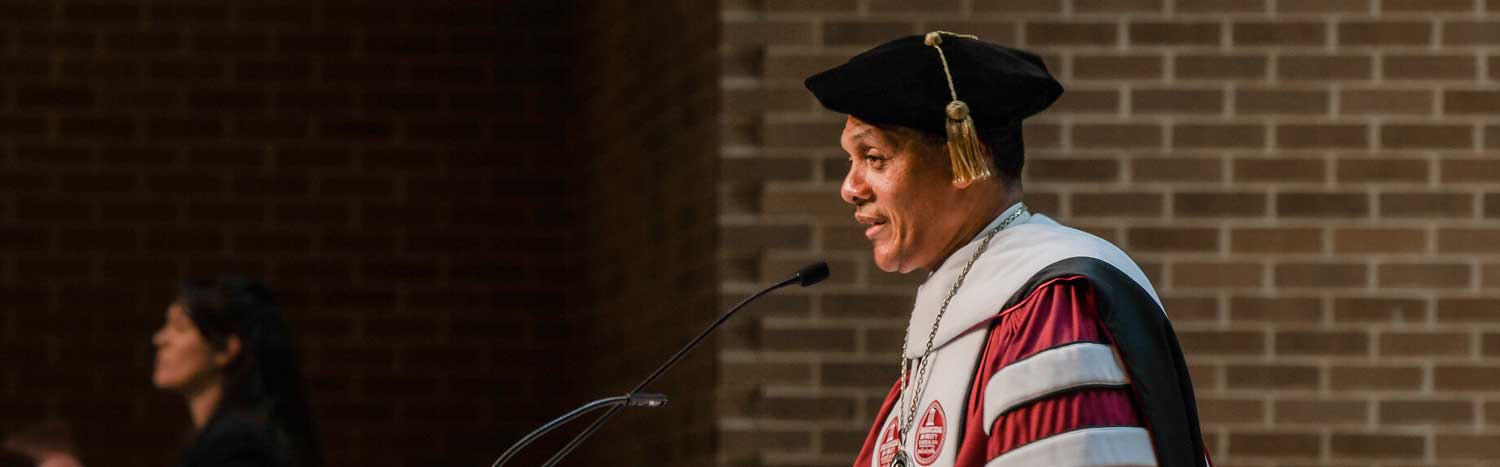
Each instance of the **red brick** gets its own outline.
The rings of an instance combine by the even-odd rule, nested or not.
[[[1116,181],[1119,177],[1120,168],[1118,160],[1094,159],[1041,159],[1027,162],[1025,172],[1026,180],[1030,181],[1103,183]]]
[[[1476,407],[1475,402],[1469,401],[1381,401],[1380,406],[1380,422],[1387,423],[1401,423],[1401,425],[1471,425],[1475,420]]]
[[[1417,435],[1390,435],[1354,433],[1334,433],[1331,437],[1331,451],[1333,455],[1356,458],[1377,458],[1381,459],[1404,458],[1422,458],[1425,453],[1425,441],[1423,436]]]
[[[1445,228],[1438,230],[1437,247],[1439,253],[1471,253],[1480,254],[1500,252],[1500,230],[1469,228]]]
[[[1379,195],[1380,216],[1390,218],[1472,218],[1474,214],[1475,197],[1468,193],[1425,193],[1403,192],[1386,192]]]
[[[1420,13],[1449,12],[1468,12],[1475,11],[1475,0],[1380,0],[1380,7],[1382,12],[1401,13],[1401,12]]]
[[[1314,263],[1283,263],[1274,266],[1275,284],[1279,287],[1346,287],[1361,288],[1367,286],[1369,274],[1368,268],[1362,264]]]
[[[1149,124],[1078,124],[1073,127],[1073,134],[1072,139],[1075,146],[1086,148],[1141,148],[1160,147],[1162,143],[1162,131],[1160,126]]]
[[[1219,322],[1219,307],[1216,299],[1209,297],[1179,296],[1168,296],[1162,296],[1163,306],[1174,322],[1198,321],[1207,322]],[[1162,277],[1159,273],[1156,277]]]
[[[1317,323],[1323,320],[1322,305],[1320,300],[1316,298],[1294,297],[1252,297],[1233,297],[1230,301],[1230,321],[1235,322],[1254,322]]]
[[[1266,143],[1265,127],[1261,125],[1251,124],[1179,124],[1173,130],[1173,146],[1185,148],[1250,148],[1263,147]]]
[[[1074,0],[1074,13],[1160,13],[1164,11],[1165,0]]]
[[[1429,177],[1428,161],[1421,159],[1338,159],[1336,163],[1336,180],[1341,183],[1351,184],[1362,183],[1395,182],[1426,183]]]
[[[1471,55],[1394,55],[1385,56],[1382,66],[1382,73],[1385,78],[1391,80],[1473,80],[1478,78],[1478,57]]]
[[[1129,42],[1133,45],[1167,45],[1182,46],[1205,45],[1219,45],[1221,41],[1221,27],[1219,23],[1211,22],[1187,22],[1142,22],[1129,24],[1128,32]]]
[[[823,24],[823,43],[829,45],[842,45],[873,46],[888,41],[893,37],[905,34],[913,34],[917,32],[915,23],[909,22],[840,21],[828,21]]]
[[[1437,365],[1433,371],[1433,388],[1440,391],[1481,391],[1492,390],[1500,380],[1500,368],[1485,366],[1455,365]]]
[[[1280,13],[1371,13],[1372,0],[1303,0],[1294,2],[1276,2],[1276,11]]]
[[[1201,397],[1196,401],[1201,420],[1208,423],[1255,423],[1262,422],[1266,417],[1266,403],[1260,400],[1248,399],[1225,399]]]
[[[910,2],[898,0],[872,0],[867,4],[871,12],[880,13],[911,13],[915,12],[928,13],[958,13],[962,4],[957,0],[939,0],[915,5]]]
[[[1062,0],[979,0],[974,2],[974,11],[979,12],[987,12],[1018,13],[1022,12],[1037,13],[1060,13],[1062,9]]]
[[[1412,45],[1426,45],[1430,43],[1432,25],[1426,22],[1404,21],[1350,21],[1337,24],[1338,46],[1389,46]]]
[[[1219,230],[1210,228],[1159,228],[1139,227],[1129,229],[1130,246],[1133,251],[1172,251],[1176,252],[1195,251],[1211,252],[1219,250]]]
[[[1500,457],[1500,436],[1480,434],[1445,434],[1435,435],[1434,453],[1439,460],[1460,459],[1471,459],[1488,460]]]
[[[1117,27],[1114,23],[1096,22],[1028,22],[1024,32],[1028,46],[1073,46],[1096,45],[1113,45],[1117,43]]]
[[[1427,321],[1427,307],[1426,302],[1422,300],[1402,298],[1387,298],[1341,297],[1334,300],[1334,318],[1336,322],[1415,323],[1422,323]]]
[[[1500,91],[1480,91],[1448,90],[1443,93],[1443,110],[1445,114],[1466,115],[1492,115],[1500,112]]]
[[[1145,79],[1154,80],[1161,79],[1164,75],[1164,59],[1160,56],[1136,55],[1080,55],[1073,58],[1072,65],[1073,78],[1077,80],[1104,80],[1109,81],[1127,79]]]
[[[1341,55],[1282,55],[1277,58],[1277,78],[1290,81],[1335,81],[1368,80],[1374,78],[1373,57],[1366,55],[1345,54]]]
[[[1062,141],[1061,126],[1056,124],[1052,124],[1032,122],[1028,122],[1023,125],[1023,137],[1027,148],[1054,148],[1061,147]]]
[[[1341,114],[1396,114],[1419,115],[1433,114],[1434,110],[1434,102],[1433,91],[1427,90],[1356,90],[1341,91],[1339,105]]]
[[[1322,148],[1338,148],[1363,149],[1369,146],[1368,130],[1366,126],[1354,124],[1284,124],[1275,126],[1275,135],[1277,147],[1299,149]]]
[[[1056,113],[1099,114],[1116,114],[1120,113],[1122,99],[1119,91],[1109,90],[1067,90],[1053,106],[1049,108],[1049,112]]]
[[[1280,331],[1275,334],[1276,350],[1277,355],[1331,355],[1354,356],[1368,355],[1370,351],[1370,338],[1366,333],[1354,331]]]
[[[1442,29],[1442,43],[1446,46],[1500,45],[1500,21],[1451,21],[1443,23]]]
[[[1071,198],[1072,215],[1076,217],[1143,217],[1147,218],[1160,217],[1164,214],[1164,196],[1159,193],[1074,193]]]
[[[1177,56],[1174,62],[1174,74],[1178,79],[1201,80],[1262,80],[1267,76],[1268,62],[1266,56],[1252,55],[1207,55],[1185,54]]]
[[[1175,11],[1179,13],[1221,13],[1232,12],[1251,13],[1267,11],[1267,0],[1175,0],[1174,5]]]
[[[1379,286],[1383,288],[1407,288],[1440,289],[1469,288],[1474,273],[1468,264],[1420,263],[1388,263],[1380,265],[1377,273]]]
[[[1421,253],[1427,251],[1427,236],[1425,230],[1415,229],[1383,228],[1339,228],[1334,230],[1334,252],[1342,254],[1394,253]]]
[[[1254,331],[1194,331],[1182,330],[1177,333],[1184,352],[1189,355],[1259,355],[1265,351],[1266,336],[1264,332]]]
[[[1415,356],[1422,357],[1445,356],[1468,356],[1471,352],[1469,335],[1460,333],[1442,333],[1412,332],[1406,333],[1394,332],[1381,334],[1378,339],[1379,343],[1378,353],[1382,356]]]
[[[1283,90],[1261,89],[1239,89],[1234,94],[1235,112],[1245,114],[1281,114],[1310,115],[1327,114],[1330,110],[1330,98],[1328,92],[1319,90]]]
[[[1323,234],[1320,229],[1312,228],[1236,228],[1231,231],[1231,251],[1238,253],[1317,253],[1323,250]]]
[[[1328,26],[1322,22],[1237,22],[1232,24],[1233,32],[1233,45],[1238,46],[1320,46],[1326,44],[1328,40]]]
[[[1219,159],[1205,158],[1160,158],[1148,157],[1131,159],[1131,181],[1194,182],[1218,182],[1223,180],[1223,165]]]
[[[769,12],[854,12],[856,8],[856,0],[767,0],[764,4],[764,9]]]
[[[1478,298],[1442,298],[1437,301],[1436,310],[1437,321],[1445,323],[1489,323],[1500,322],[1500,314],[1496,314],[1495,310],[1500,309],[1500,299]]]
[[[1332,423],[1341,424],[1364,424],[1368,419],[1368,404],[1363,401],[1325,400],[1277,400],[1274,406],[1276,423],[1309,424],[1323,425]]]
[[[1138,114],[1214,114],[1221,113],[1224,108],[1224,94],[1221,90],[1161,89],[1138,89],[1131,92],[1131,112]]]
[[[1236,182],[1322,182],[1326,177],[1326,165],[1323,160],[1311,159],[1264,159],[1242,158],[1234,160],[1233,168]]]
[[[1174,262],[1172,266],[1172,287],[1242,288],[1259,287],[1263,284],[1263,268],[1260,264],[1243,262]]]
[[[1317,458],[1320,454],[1321,445],[1320,436],[1315,433],[1253,433],[1231,432],[1228,439],[1229,448],[1228,455],[1238,458],[1243,457],[1308,458]]]
[[[1336,217],[1354,218],[1359,217],[1367,217],[1370,213],[1370,201],[1368,196],[1362,193],[1327,193],[1285,192],[1277,195],[1276,202],[1276,211],[1279,216],[1288,217],[1313,217],[1317,218]]]
[[[1266,215],[1267,211],[1266,195],[1259,193],[1210,193],[1180,192],[1173,197],[1173,208],[1176,215],[1182,217],[1260,217]]]
[[[1316,389],[1318,385],[1320,370],[1315,366],[1232,364],[1226,368],[1227,372],[1228,386],[1240,389]]]
[[[1334,390],[1354,390],[1358,389],[1375,390],[1413,390],[1422,387],[1423,373],[1422,368],[1411,366],[1336,366],[1330,369],[1330,381]]]

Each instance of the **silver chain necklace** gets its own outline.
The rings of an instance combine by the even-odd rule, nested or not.
[[[997,233],[1006,228],[1018,217],[1029,212],[1023,203],[1019,209],[1004,219],[999,225],[987,232],[980,245],[966,264],[942,303],[927,340],[926,347],[916,366],[917,384],[914,392],[908,393],[911,380],[908,376],[907,344],[909,340],[910,327],[905,334],[901,354],[901,395],[911,394],[905,416],[898,420],[901,430],[897,433],[899,445],[904,445],[907,434],[916,418],[916,412],[928,381],[932,352],[936,334],[946,310],[972,268]],[[896,461],[891,465],[895,467],[907,467],[911,465],[907,460],[904,446],[897,449]]]

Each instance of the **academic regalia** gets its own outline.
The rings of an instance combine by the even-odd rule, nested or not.
[[[1200,429],[1192,386],[1180,348],[1156,292],[1138,266],[1123,251],[1098,237],[1067,227],[1014,204],[966,245],[951,254],[918,290],[906,341],[907,374],[893,385],[853,466],[890,467],[901,448],[913,467],[1207,466],[1209,462]],[[806,79],[806,85],[825,107],[879,125],[897,125],[946,137],[956,183],[989,178],[991,166],[1014,177],[1022,166],[1021,120],[1047,108],[1063,91],[1036,55],[948,32],[901,38],[855,56],[849,62]],[[987,234],[1008,220],[974,261],[933,335],[925,390],[918,369],[940,308]],[[978,146],[978,140],[1005,141],[1004,147]],[[897,427],[902,416],[912,421],[904,435]],[[1010,139],[984,137],[999,132],[1016,135]],[[910,399],[920,397],[913,412]]]
[[[930,380],[919,403],[919,417],[904,442],[918,466],[1182,466],[1207,464],[1190,380],[1175,338],[1150,281],[1124,253],[1103,239],[1059,224],[1042,214],[1022,215],[994,237],[952,300],[935,337]],[[919,359],[938,308],[961,270],[980,243],[978,238],[951,255],[919,288],[910,324],[907,359]],[[885,400],[854,467],[889,467],[897,412],[909,406],[911,394],[902,394],[899,380]],[[1000,218],[1022,208],[1016,204]]]

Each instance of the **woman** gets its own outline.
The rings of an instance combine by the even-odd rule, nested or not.
[[[156,387],[185,396],[194,429],[181,463],[182,467],[316,467],[322,465],[319,448],[301,386],[301,380],[287,327],[268,289],[252,281],[232,278],[215,281],[195,281],[182,284],[178,299],[167,308],[165,322],[151,339],[157,351],[152,381]],[[71,449],[39,448],[35,443],[12,438],[6,447],[32,455],[42,466],[79,465]]]

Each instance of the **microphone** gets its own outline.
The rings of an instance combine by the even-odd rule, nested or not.
[[[826,262],[813,263],[802,268],[792,276],[799,282],[801,287],[808,287],[816,284],[828,278],[830,274],[829,268]]]
[[[546,424],[527,435],[513,445],[493,463],[492,467],[502,466],[534,440],[566,422],[599,408],[609,407],[609,410],[578,434],[541,467],[553,467],[617,413],[624,406],[660,407],[667,403],[667,396],[658,394],[646,394],[639,392],[653,382],[699,344],[718,327],[744,306],[770,292],[795,283],[803,287],[812,286],[828,278],[831,273],[826,262],[818,262],[803,267],[788,278],[750,295],[724,313],[625,395],[596,400],[578,408]]]

